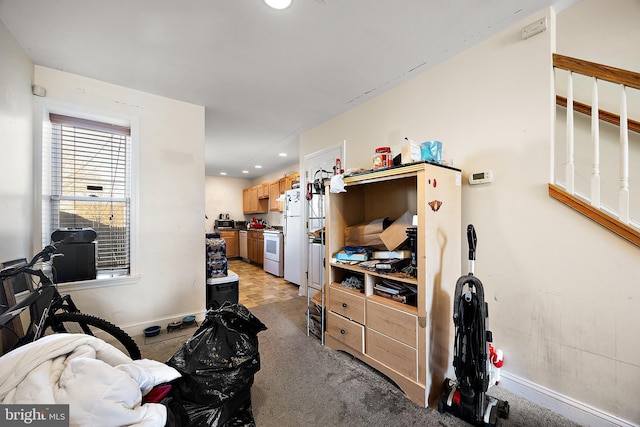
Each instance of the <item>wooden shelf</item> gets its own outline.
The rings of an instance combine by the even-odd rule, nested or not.
[[[325,257],[328,261],[326,275],[327,325],[325,341],[329,347],[347,352],[388,376],[418,405],[427,406],[429,396],[438,396],[442,390],[442,382],[431,383],[433,378],[444,378],[451,362],[444,366],[430,364],[431,349],[449,349],[451,335],[433,332],[450,330],[451,317],[432,318],[431,310],[440,303],[448,305],[452,297],[442,290],[445,283],[455,283],[460,275],[462,249],[461,202],[461,173],[459,169],[426,162],[417,163],[359,174],[344,178],[346,192],[330,193],[330,182],[326,182]],[[337,261],[334,257],[337,252],[352,244],[345,240],[345,228],[384,218],[394,221],[408,211],[417,216],[416,251],[417,278],[400,272],[385,273]],[[375,286],[384,279],[414,286],[417,290],[415,306],[374,294]],[[362,279],[363,291],[347,289],[339,284],[350,274]]]
[[[379,272],[361,267],[357,265],[343,264],[339,262],[333,262],[333,260],[330,264],[331,266],[372,276],[380,277],[390,279],[401,282],[417,285],[418,283],[417,278],[409,276],[404,273],[400,272],[385,273]]]

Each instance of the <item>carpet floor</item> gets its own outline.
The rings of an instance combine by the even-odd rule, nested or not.
[[[306,297],[295,297],[291,299],[251,308],[251,312],[269,328],[258,334],[261,369],[254,375],[254,383],[251,389],[251,405],[256,427],[266,427],[347,426],[351,427],[428,426],[470,426],[463,421],[448,414],[441,414],[435,409],[418,407],[389,379],[352,356],[321,345],[318,339],[306,334]],[[552,426],[573,427],[578,425],[549,410],[536,405],[499,387],[492,387],[487,394],[509,402],[510,414],[508,419],[499,421],[501,426]],[[162,361],[168,360],[195,330],[187,329],[178,334],[168,334],[156,342],[148,342],[141,346],[144,357]]]
[[[290,300],[257,307],[251,310],[269,329],[258,334],[262,369],[256,374],[252,392],[252,408],[257,427],[341,426],[365,426],[369,427],[408,426],[468,426],[468,424],[448,414],[441,414],[432,408],[422,408],[415,404],[394,384],[378,372],[348,354],[322,346],[317,338],[306,335],[306,298],[301,297]],[[510,403],[510,418],[501,421],[502,426],[578,426],[568,420],[546,409],[535,405],[498,387],[493,387],[487,393]]]

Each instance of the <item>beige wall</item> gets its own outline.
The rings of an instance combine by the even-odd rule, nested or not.
[[[204,220],[204,166],[201,161],[204,156],[204,108],[41,67],[35,67],[4,26],[0,23],[0,149],[3,165],[0,169],[0,260],[29,256],[40,249],[40,215],[35,203],[35,190],[38,171],[35,141],[39,140],[40,124],[34,125],[34,115],[41,113],[43,104],[54,103],[135,120],[141,130],[136,150],[139,157],[138,216],[139,232],[137,236],[138,271],[140,278],[132,284],[71,292],[72,296],[82,310],[105,318],[126,328],[132,333],[140,333],[144,327],[204,311],[204,253],[202,249]],[[31,84],[39,84],[47,89],[47,98],[34,97],[31,93]]]
[[[31,88],[34,66],[0,20],[0,156],[2,160],[0,171],[0,261],[4,261],[24,257],[31,253],[33,211],[32,144],[32,101]]]
[[[132,236],[134,253],[137,261],[135,273],[141,275],[135,283],[71,291],[72,296],[82,310],[105,318],[129,330],[132,334],[141,333],[144,327],[156,324],[162,325],[190,314],[201,314],[205,311],[204,228],[204,107],[173,100],[36,65],[33,83],[47,88],[47,98],[34,98],[36,117],[41,117],[47,109],[76,108],[88,114],[97,114],[130,120],[138,130],[138,136],[132,131],[134,166],[138,179],[138,186],[134,190],[134,200],[137,205],[137,234]],[[37,122],[34,128],[42,126]]]
[[[231,219],[240,220],[244,220],[243,207],[242,190],[251,186],[251,180],[212,176],[206,176],[205,181],[205,207],[208,218],[206,224],[206,228],[207,232],[211,232],[220,213],[229,213]]]
[[[502,385],[586,424],[596,419],[639,421],[640,413],[636,398],[640,395],[640,346],[631,326],[640,324],[640,312],[637,308],[638,275],[637,271],[638,249],[550,198],[546,192],[550,174],[551,120],[553,112],[551,57],[555,44],[555,12],[551,9],[528,18],[441,65],[301,135],[301,158],[328,145],[328,141],[346,141],[346,168],[370,168],[374,149],[385,144],[397,149],[405,136],[420,142],[435,139],[442,141],[448,157],[467,175],[471,171],[491,169],[496,181],[487,185],[470,186],[463,181],[463,227],[473,222],[478,234],[476,274],[484,283],[495,343],[505,354]],[[599,49],[621,57],[636,56],[640,15],[637,1],[592,1],[585,1],[562,12],[557,22],[571,27],[558,29],[559,34],[575,34],[575,42],[584,50]],[[627,50],[610,48],[617,43],[606,38],[590,37],[587,45],[579,36],[583,32],[623,26],[616,34],[636,47]],[[527,40],[520,39],[521,28],[546,14],[551,29]],[[466,242],[463,247],[461,274],[468,273]],[[448,291],[451,297],[455,284],[450,282]],[[640,71],[640,63],[631,68]]]

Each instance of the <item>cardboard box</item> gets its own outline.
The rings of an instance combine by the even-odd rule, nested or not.
[[[409,211],[407,211],[397,219],[379,235],[381,239],[388,250],[392,251],[396,249],[409,238],[406,233],[406,229],[412,226],[413,214]]]
[[[383,231],[389,220],[385,218],[381,218],[369,222],[347,227],[345,229],[345,246],[365,246],[377,249],[384,249],[385,245],[379,236]]]
[[[409,144],[401,147],[401,164],[406,164],[416,162],[421,160],[421,147],[417,145]]]

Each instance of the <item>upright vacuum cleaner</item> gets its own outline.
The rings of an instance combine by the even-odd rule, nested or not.
[[[467,228],[467,235],[469,247],[469,274],[459,278],[456,285],[453,307],[453,319],[455,327],[455,336],[453,364],[457,380],[444,379],[444,392],[438,404],[439,413],[448,412],[476,426],[496,426],[499,418],[507,418],[509,413],[509,403],[486,395],[490,381],[490,368],[489,343],[493,341],[491,331],[487,330],[488,324],[488,307],[485,301],[482,282],[474,275],[474,267],[477,239],[474,227],[471,223]]]

